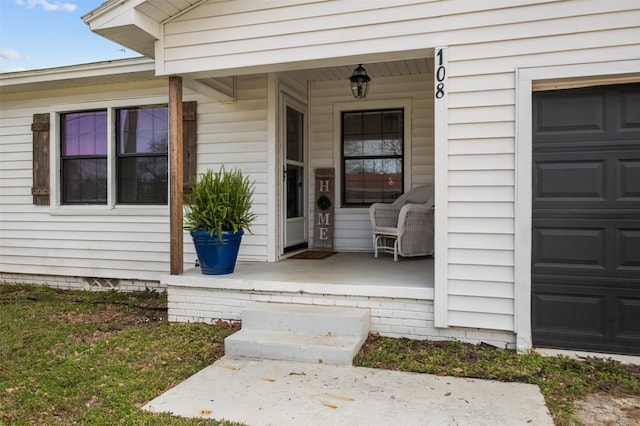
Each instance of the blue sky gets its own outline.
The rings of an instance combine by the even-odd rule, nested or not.
[[[82,21],[81,16],[100,6],[105,0],[0,0],[0,72],[8,72],[56,67],[140,56],[139,53],[126,49],[90,31],[89,26]]]

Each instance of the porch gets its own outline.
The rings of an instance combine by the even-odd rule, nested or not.
[[[423,338],[438,336],[439,332],[433,325],[434,274],[432,257],[400,258],[399,262],[393,262],[393,256],[385,254],[376,260],[371,253],[341,252],[322,260],[304,259],[287,259],[273,263],[251,262],[238,262],[234,274],[219,276],[203,276],[198,268],[193,268],[180,275],[163,276],[161,282],[166,286],[168,295],[169,320],[173,322],[214,322],[218,320],[239,321],[244,308],[254,302],[272,302],[367,308],[370,312],[370,330],[384,335],[399,337]]]

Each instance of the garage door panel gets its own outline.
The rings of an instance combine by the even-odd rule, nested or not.
[[[617,337],[635,341],[640,345],[640,321],[637,320],[640,318],[640,298],[625,297],[621,297],[617,299],[618,305],[616,323],[616,328],[615,332]]]
[[[627,130],[636,131],[640,128],[640,93],[636,90],[621,90],[620,103],[620,130],[623,131]]]
[[[606,209],[609,215],[615,210],[631,209],[635,213],[640,207],[640,149],[631,150],[626,148],[613,151],[605,151],[599,150],[582,152],[573,150],[534,153],[533,188],[533,209],[551,208],[556,209]],[[640,148],[640,139],[637,144]]]
[[[533,220],[532,241],[532,274],[552,274],[566,276],[600,277],[619,278],[638,278],[640,274],[640,227],[637,219],[616,219],[581,217],[577,214],[567,218],[544,217],[543,213],[541,218]],[[640,278],[637,285],[640,290]]]
[[[605,171],[605,161],[592,161],[586,160],[578,161],[573,160],[564,162],[555,160],[549,161],[538,160],[536,164],[537,170],[537,178],[535,184],[535,195],[536,199],[554,198],[571,198],[575,199],[580,198],[596,199],[603,202],[605,198],[605,190],[603,178]]]
[[[534,322],[535,329],[539,332],[567,333],[566,334],[578,332],[584,336],[588,335],[592,337],[601,338],[603,334],[605,297],[601,295],[591,295],[564,293],[544,293],[542,288],[541,292],[537,292],[534,296],[533,303],[539,306],[539,313]],[[553,288],[554,292],[560,289]]]
[[[543,346],[576,349],[612,351],[635,354],[640,346],[640,294],[632,282],[611,283],[604,279],[584,285],[580,279],[572,278],[558,280],[557,277],[543,276],[538,278],[538,283],[532,295],[532,307],[536,312],[532,325],[534,342],[539,346]],[[618,288],[619,296],[611,296],[610,286]]]
[[[615,144],[631,146],[637,143],[637,133],[640,128],[640,99],[638,83],[621,86],[599,87],[541,92],[536,93],[533,108],[533,124],[534,148],[552,149],[571,146],[590,147]]]
[[[548,269],[571,270],[570,274],[591,274],[598,271],[603,273],[605,269],[606,251],[606,230],[602,228],[576,228],[574,223],[572,227],[562,227],[562,223],[552,227],[536,226],[535,231],[533,245],[534,252],[533,263],[534,272],[549,273]]]
[[[616,257],[617,261],[616,268],[619,270],[628,270],[636,273],[640,273],[640,229],[629,229],[623,228],[621,229],[617,229],[616,237],[617,253]]]
[[[556,137],[561,134],[565,136],[569,135],[573,136],[578,135],[603,133],[605,128],[605,96],[598,93],[582,92],[579,96],[569,97],[557,95],[553,92],[549,92],[544,96],[540,97],[537,107],[537,121],[534,126],[536,130],[534,134],[540,138],[552,136]]]
[[[535,93],[533,109],[532,244],[532,330],[534,345],[564,348],[640,354],[640,84],[628,84]]]
[[[618,201],[625,201],[631,203],[636,203],[640,202],[640,160],[636,159],[632,159],[630,160],[619,160],[617,164],[619,187]],[[634,155],[640,158],[640,154],[636,154]]]

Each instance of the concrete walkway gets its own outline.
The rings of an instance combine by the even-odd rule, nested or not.
[[[449,377],[347,366],[335,366],[226,356],[147,404],[142,409],[154,412],[168,412],[185,417],[199,417],[230,420],[253,426],[268,425],[276,426],[293,425],[368,425],[492,425],[554,425],[538,387],[534,385]]]

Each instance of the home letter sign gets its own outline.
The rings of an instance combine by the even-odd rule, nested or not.
[[[315,178],[315,212],[316,210],[314,229],[314,248],[320,250],[329,251],[333,251],[333,241],[334,205],[333,201],[334,197],[334,168],[324,168],[322,169],[316,169]]]

